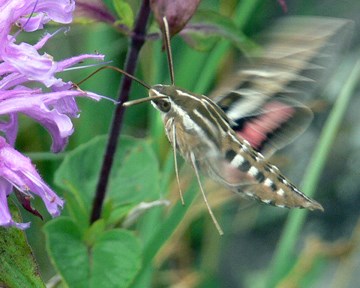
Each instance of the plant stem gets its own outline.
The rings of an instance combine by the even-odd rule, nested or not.
[[[131,78],[125,77],[122,80],[118,98],[120,104],[116,108],[113,119],[101,170],[99,180],[97,184],[96,193],[93,203],[90,223],[94,222],[100,218],[103,204],[105,197],[114,157],[116,152],[118,141],[122,126],[124,113],[125,110],[121,103],[127,102],[132,82]],[[140,50],[144,43],[147,24],[150,12],[149,0],[143,0],[142,4],[138,13],[133,32],[131,35],[131,40],[125,63],[125,67],[124,70],[130,74],[133,75],[135,71]]]

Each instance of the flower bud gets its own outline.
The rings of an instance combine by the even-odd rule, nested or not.
[[[163,19],[164,15],[166,17],[169,25],[170,36],[177,34],[188,22],[195,12],[201,0],[150,0],[151,8],[155,16],[156,20],[161,28],[163,25]]]

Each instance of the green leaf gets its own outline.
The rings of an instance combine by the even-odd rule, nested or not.
[[[90,274],[90,266],[88,256],[88,248],[82,240],[82,234],[78,227],[72,220],[66,217],[60,217],[49,222],[45,225],[44,229],[46,237],[47,250],[55,266],[69,287],[88,287],[88,283]]]
[[[98,239],[93,248],[93,276],[91,280],[91,287],[103,287],[104,283],[107,283],[105,287],[128,287],[134,279],[141,267],[141,250],[140,245],[136,238],[130,233],[124,230],[117,229],[115,230],[107,231]]]
[[[1,228],[0,229],[0,287],[14,288],[21,287],[45,287],[45,286],[39,274],[38,268],[31,250],[27,242],[26,237],[24,232],[15,228]],[[9,201],[10,210],[13,217],[16,221],[21,222],[18,210],[9,198]]]
[[[128,287],[137,274],[141,266],[141,249],[138,240],[129,232],[120,229],[116,229],[102,232],[101,229],[92,229],[93,231],[97,230],[99,234],[94,240],[93,245],[88,246],[83,238],[80,230],[70,218],[62,217],[50,222],[45,227],[45,232],[47,239],[47,250],[53,261],[56,268],[68,286],[77,288],[86,287],[103,287],[105,282],[107,287],[118,287],[116,288]]]
[[[123,137],[124,141],[126,138],[132,150],[118,160],[114,165],[110,183],[108,196],[115,204],[137,203],[141,201],[150,201],[159,199],[159,182],[160,174],[158,165],[158,161],[149,142],[142,140],[135,140],[131,138],[127,138]]]
[[[192,47],[199,50],[206,51],[210,49],[222,39],[228,40],[246,54],[253,50],[257,47],[246,35],[242,33],[241,29],[237,26],[233,20],[214,11],[206,10],[199,10],[192,19],[188,28],[185,32],[184,38],[187,43]]]
[[[86,243],[88,246],[92,246],[96,241],[97,238],[104,232],[106,227],[104,219],[99,219],[90,226],[86,231],[83,238]]]
[[[146,227],[149,229],[147,237],[149,237],[146,242],[144,246],[143,259],[143,265],[141,270],[132,287],[140,288],[141,287],[149,287],[148,278],[151,275],[148,275],[148,271],[152,268],[151,264],[154,258],[158,252],[161,248],[171,236],[181,221],[195,199],[199,194],[197,193],[198,185],[197,181],[192,181],[188,189],[184,195],[185,206],[179,201],[175,204],[169,214],[164,218],[162,215],[160,219],[156,219],[156,222],[150,223],[149,227]]]
[[[149,142],[142,140],[138,140],[128,137],[121,137],[118,151],[115,157],[109,184],[106,202],[111,202],[111,207],[117,208],[122,205],[144,201],[151,201],[159,198],[159,172],[158,161],[153,151]],[[72,152],[68,153],[65,159],[55,174],[55,183],[70,193],[66,193],[65,197],[67,201],[66,206],[72,217],[80,227],[86,227],[88,224],[89,215],[101,165],[107,139],[104,137],[96,137],[92,141],[80,146]],[[107,211],[107,218],[111,212]]]
[[[133,204],[123,204],[119,206],[114,206],[112,202],[113,201],[107,201],[104,206],[103,209],[102,216],[105,220],[107,225],[110,226],[119,226],[126,217],[131,210],[137,205]]]
[[[134,27],[133,26],[134,20],[134,14],[131,7],[126,1],[122,0],[113,0],[113,4],[116,12],[118,16],[120,19],[115,22],[115,24],[123,24],[130,28]]]

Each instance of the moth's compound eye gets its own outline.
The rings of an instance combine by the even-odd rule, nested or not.
[[[160,99],[155,101],[154,101],[159,109],[161,111],[165,113],[169,112],[171,108],[171,102],[170,104],[169,100],[165,99]]]

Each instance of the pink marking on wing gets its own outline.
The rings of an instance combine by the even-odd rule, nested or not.
[[[260,148],[262,143],[266,140],[268,132],[270,133],[278,128],[285,122],[294,114],[295,110],[294,108],[283,103],[277,102],[272,102],[264,105],[264,114],[259,115],[258,117],[245,123],[243,129],[236,132],[239,136],[245,139],[256,149]]]

